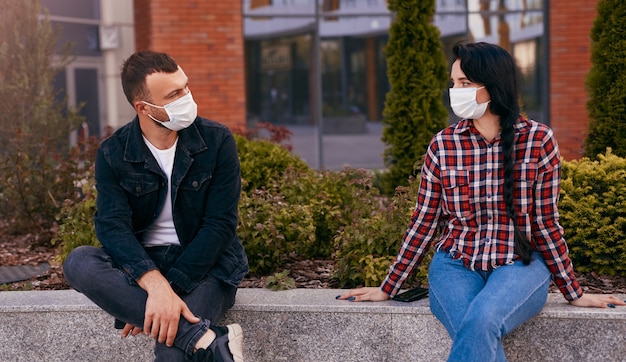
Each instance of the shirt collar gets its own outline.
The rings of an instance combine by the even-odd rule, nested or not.
[[[141,162],[148,158],[149,150],[144,145],[143,137],[139,123],[138,117],[136,116],[129,126],[129,136],[126,143],[124,157],[125,160],[131,162]],[[198,119],[192,125],[178,132],[178,144],[186,154],[194,154],[207,149],[207,145],[201,135],[197,125]]]
[[[530,132],[530,121],[525,117],[520,115],[516,121],[514,125],[516,135],[517,134],[524,134]],[[475,130],[472,120],[468,119],[462,119],[453,126],[455,134],[463,134],[469,132],[471,128]]]

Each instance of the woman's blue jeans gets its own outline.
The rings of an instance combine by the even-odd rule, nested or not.
[[[105,311],[119,320],[143,328],[147,293],[128,277],[126,273],[115,267],[111,258],[103,249],[89,246],[82,246],[72,250],[63,265],[64,275],[69,285],[85,295]],[[210,275],[190,293],[179,295],[195,315],[202,319],[199,323],[191,324],[182,315],[173,347],[168,347],[164,344],[156,342],[155,349],[156,361],[184,361],[186,357],[190,356],[196,343],[207,331],[212,321],[217,323],[234,303],[237,288],[224,283]],[[164,274],[182,252],[179,246],[148,248],[148,253]]]
[[[530,265],[524,265],[522,261],[500,267],[490,272],[472,271],[465,267],[459,259],[454,259],[447,253],[439,252],[434,255],[429,271],[430,307],[433,313],[444,326],[453,342],[448,361],[507,361],[501,342],[502,337],[541,311],[547,299],[550,281],[550,272],[539,254],[534,253]]]

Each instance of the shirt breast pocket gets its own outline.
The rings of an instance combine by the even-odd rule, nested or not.
[[[538,175],[537,166],[531,163],[524,163],[515,165],[514,170],[514,202],[517,214],[528,214],[532,209],[534,202],[534,190]]]
[[[473,214],[473,207],[470,201],[470,187],[469,172],[466,170],[458,170],[452,169],[450,170],[442,170],[441,175],[443,202],[444,209],[451,214],[460,217],[467,217]]]

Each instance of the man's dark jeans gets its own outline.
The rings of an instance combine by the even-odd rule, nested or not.
[[[103,249],[89,246],[82,246],[73,250],[66,259],[63,268],[65,277],[69,285],[85,295],[102,309],[120,321],[139,327],[143,327],[147,293],[141,288],[123,271],[115,267],[113,261]],[[234,304],[236,287],[224,283],[209,274],[201,284],[189,293],[179,295],[195,315],[201,318],[200,323],[190,324],[182,315],[173,348],[168,347],[164,344],[156,342],[155,350],[156,361],[184,361],[186,356],[190,356],[198,339],[205,334],[211,323],[219,321],[227,310]],[[164,275],[182,251],[180,246],[164,246],[145,249]]]

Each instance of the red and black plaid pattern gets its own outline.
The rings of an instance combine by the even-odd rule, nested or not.
[[[430,144],[423,165],[415,210],[400,250],[382,286],[383,291],[395,296],[404,281],[421,261],[428,250],[434,237],[438,235],[437,250],[447,252],[462,260],[469,269],[487,271],[511,263],[518,258],[514,251],[514,227],[507,215],[503,194],[504,174],[501,140],[499,136],[490,142],[483,138],[470,120],[463,120],[437,133]],[[560,187],[560,156],[557,143],[550,128],[540,123],[521,118],[515,123],[514,158],[514,201],[517,223],[526,234],[536,251],[540,252],[546,262],[556,284],[568,300],[575,300],[583,294],[574,274],[562,228],[558,222],[559,217],[557,206]]]

